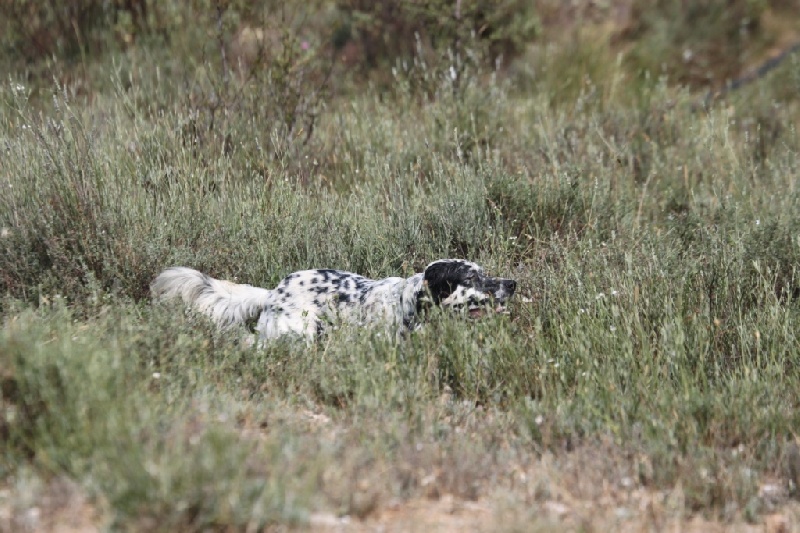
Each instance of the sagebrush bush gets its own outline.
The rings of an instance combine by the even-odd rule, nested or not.
[[[635,44],[631,58],[636,68],[656,74],[669,76],[674,82],[705,86],[731,80],[740,74],[743,66],[753,61],[747,54],[758,49],[762,41],[769,40],[773,37],[761,28],[761,18],[771,2],[758,0],[739,0],[723,4],[711,1],[693,3],[688,9],[680,2],[669,0],[654,0],[635,3],[631,24],[625,31],[624,38],[632,39]]]
[[[509,59],[519,52],[527,42],[537,35],[538,21],[535,9],[528,3],[515,0],[504,0],[500,2],[488,2],[484,0],[465,0],[457,2],[435,1],[431,2],[384,0],[373,2],[358,0],[339,0],[336,4],[342,15],[340,23],[340,47],[345,47],[350,40],[364,57],[364,65],[370,68],[379,67],[398,58],[407,59],[417,54],[422,40],[427,51],[448,50],[454,54],[464,55],[468,52],[480,54],[480,60],[491,64],[501,56]],[[460,65],[453,65],[456,70],[460,72]]]
[[[141,20],[146,14],[147,1],[137,0],[124,3],[120,2],[106,2],[98,0],[81,0],[64,4],[52,1],[30,2],[23,0],[4,0],[0,5],[0,14],[2,18],[3,37],[1,43],[3,48],[31,63],[59,54],[62,58],[72,59],[111,42],[108,38],[119,18],[124,13],[127,17]]]

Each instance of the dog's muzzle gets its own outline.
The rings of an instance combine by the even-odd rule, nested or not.
[[[515,292],[517,285],[516,281],[508,279],[495,278],[487,281],[484,285],[484,294],[488,297],[477,304],[469,307],[469,313],[470,317],[479,318],[483,316],[489,304],[493,305],[495,313],[502,314],[507,314],[508,312],[506,305]]]

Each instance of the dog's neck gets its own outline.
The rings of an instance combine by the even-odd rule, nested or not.
[[[424,284],[423,280],[424,274],[418,273],[407,279],[401,297],[402,323],[409,330],[414,329],[418,322],[418,303],[419,299],[424,293]]]

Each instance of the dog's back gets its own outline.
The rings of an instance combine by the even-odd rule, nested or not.
[[[343,322],[361,324],[381,322],[390,325],[403,324],[404,312],[400,305],[406,280],[402,278],[369,279],[351,272],[331,269],[322,269],[298,271],[287,276],[272,290],[216,279],[188,267],[173,267],[164,271],[156,278],[151,287],[153,295],[162,300],[179,298],[195,310],[208,316],[221,327],[235,326],[258,318],[255,329],[262,338],[275,338],[288,334],[295,334],[308,338],[314,338],[330,325]]]

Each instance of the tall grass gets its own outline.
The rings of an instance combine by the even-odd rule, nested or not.
[[[543,78],[507,78],[469,63],[456,85],[446,64],[419,60],[395,68],[393,89],[327,101],[309,143],[296,143],[287,153],[285,125],[261,109],[261,99],[275,88],[241,81],[235,102],[214,129],[198,130],[198,109],[180,75],[164,78],[153,65],[163,61],[157,52],[139,50],[107,60],[106,88],[87,101],[59,86],[45,102],[15,80],[0,87],[0,285],[3,326],[0,335],[2,471],[6,484],[22,492],[26,484],[68,478],[89,496],[101,522],[113,528],[170,530],[303,524],[323,511],[367,519],[392,504],[421,497],[490,500],[500,508],[539,508],[562,493],[599,502],[601,484],[682,497],[670,513],[753,519],[787,501],[787,492],[765,497],[764,484],[784,477],[782,458],[798,425],[800,259],[797,106],[781,97],[794,78],[779,73],[755,94],[731,95],[728,106],[695,113],[691,96],[661,82],[632,85],[622,63],[583,49],[591,77],[569,99],[554,97],[559,88],[558,61]],[[341,329],[310,346],[281,341],[259,349],[177,307],[150,304],[147,286],[161,268],[181,263],[219,277],[269,287],[291,270],[322,266],[348,269],[370,276],[409,275],[434,258],[464,256],[520,283],[512,315],[468,323],[437,315],[421,330],[396,343],[376,332]],[[186,72],[220,82],[218,67],[186,64]],[[10,530],[25,522],[22,499],[11,501]],[[520,488],[521,474],[538,481]],[[547,470],[549,456],[564,468]]]

